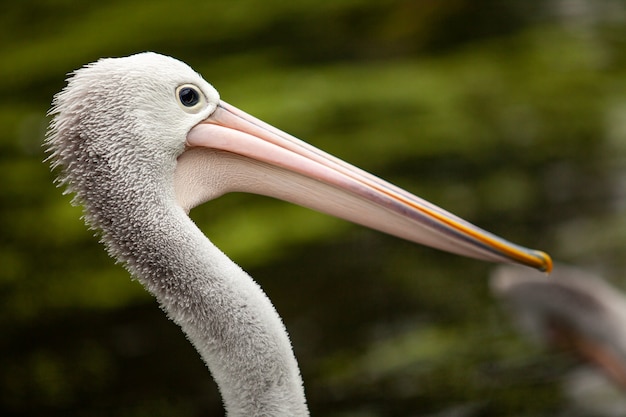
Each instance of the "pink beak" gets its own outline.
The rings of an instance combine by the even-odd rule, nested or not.
[[[274,197],[338,217],[415,242],[469,257],[496,262],[520,263],[549,273],[553,263],[546,253],[518,246],[479,228],[460,218],[371,174],[359,169],[257,119],[221,100],[214,112],[204,121],[192,128],[187,136],[187,150],[179,157],[175,186],[177,198],[182,207],[187,210],[227,192],[250,192]]]

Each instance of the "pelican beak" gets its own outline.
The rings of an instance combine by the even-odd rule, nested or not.
[[[555,344],[565,350],[571,350],[579,355],[585,360],[599,368],[602,371],[622,390],[626,390],[626,364],[623,357],[613,346],[603,340],[599,341],[577,332],[573,329],[567,327],[567,323],[551,323],[551,336]]]
[[[178,203],[187,210],[227,192],[240,191],[271,196],[335,216],[412,241],[461,255],[496,262],[520,263],[549,273],[553,263],[546,253],[521,247],[485,231],[450,213],[379,178],[359,169],[259,120],[221,100],[212,115],[191,129],[187,136],[187,150],[179,158],[175,176],[175,190]]]

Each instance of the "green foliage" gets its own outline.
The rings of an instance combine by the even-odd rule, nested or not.
[[[537,10],[514,7],[513,2],[311,1],[169,1],[86,2],[33,0],[5,5],[0,22],[0,255],[0,415],[34,415],[199,415],[222,407],[200,361],[174,326],[163,343],[165,320],[142,288],[111,260],[80,219],[81,213],[54,185],[41,145],[48,120],[46,113],[53,94],[62,88],[65,74],[97,58],[153,50],[186,60],[216,86],[225,100],[333,154],[362,167],[514,241],[542,248],[566,262],[598,266],[623,286],[626,255],[623,184],[626,155],[626,55],[623,7],[610,16],[598,15],[595,21],[549,16],[539,2],[527,2]],[[299,357],[312,410],[316,415],[396,415],[465,412],[459,415],[550,415],[567,407],[558,391],[559,376],[571,364],[526,344],[506,325],[508,317],[495,308],[485,282],[489,266],[412,245],[297,207],[255,196],[231,195],[195,210],[191,215],[218,246],[257,277],[283,315]]]

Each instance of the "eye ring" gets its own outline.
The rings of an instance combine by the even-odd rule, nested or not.
[[[179,106],[186,112],[191,113],[195,113],[205,105],[206,101],[204,95],[199,88],[194,85],[188,84],[184,84],[177,87],[176,91],[176,95],[178,102]]]

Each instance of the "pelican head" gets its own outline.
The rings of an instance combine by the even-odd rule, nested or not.
[[[553,279],[547,280],[542,276],[529,269],[511,265],[500,266],[493,271],[490,282],[492,293],[510,309],[519,323],[520,327],[536,339],[551,347],[576,353],[583,360],[594,365],[612,380],[621,390],[626,390],[626,332],[624,325],[626,321],[626,297],[606,281],[590,272],[578,267],[557,264],[554,270]]]
[[[121,207],[133,206],[156,191],[174,202],[185,211],[228,192],[239,191],[269,195],[336,216],[413,241],[462,255],[493,261],[522,263],[545,271],[550,269],[550,259],[545,253],[520,247],[482,230],[432,204],[325,153],[239,110],[220,99],[219,92],[188,66],[173,58],[153,53],[141,53],[130,57],[102,59],[74,72],[64,90],[55,97],[51,113],[55,115],[47,140],[53,166],[62,168],[60,179],[86,208],[86,219],[96,229],[103,230],[106,241],[114,213]]]

